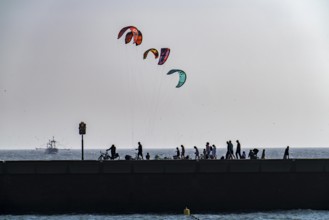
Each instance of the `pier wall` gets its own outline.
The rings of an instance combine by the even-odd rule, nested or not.
[[[289,209],[322,209],[329,210],[329,159],[297,159],[295,160],[193,160],[109,161],[0,161],[0,213],[119,213],[160,212],[181,213],[186,206],[190,208],[192,212],[210,212],[260,210]]]

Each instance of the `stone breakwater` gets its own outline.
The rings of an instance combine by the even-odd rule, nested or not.
[[[0,213],[141,213],[150,212],[181,213],[185,207],[189,207],[192,212],[210,212],[288,209],[322,209],[329,210],[329,159],[297,159],[295,160],[164,160],[140,161],[23,161],[0,161]]]

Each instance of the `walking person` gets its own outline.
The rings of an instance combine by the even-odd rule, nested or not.
[[[141,156],[142,161],[144,159],[143,156],[143,151],[142,146],[140,142],[138,142],[138,148],[136,150],[138,151],[137,155],[137,159],[140,159]]]
[[[229,144],[229,159],[235,159],[234,152],[234,148],[232,143],[230,139]]]
[[[241,145],[239,141],[240,140],[236,140],[237,144],[236,153],[235,151],[236,159],[241,159]]]
[[[290,159],[289,156],[289,146],[287,146],[284,153],[283,159]]]
[[[199,160],[200,159],[199,152],[198,148],[195,146],[194,145],[195,153],[195,160],[198,159]]]

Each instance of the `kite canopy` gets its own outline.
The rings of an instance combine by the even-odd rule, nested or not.
[[[142,34],[136,27],[132,26],[128,26],[123,28],[122,28],[118,34],[118,39],[120,39],[125,32],[126,32],[129,28],[130,32],[128,32],[126,36],[125,41],[126,44],[130,42],[133,36],[134,42],[136,45],[137,46],[141,44],[142,42]]]
[[[168,58],[170,53],[170,49],[168,48],[161,48],[161,51],[159,60],[158,65],[163,65],[166,61]]]
[[[118,34],[118,39],[120,39],[129,28],[130,31],[126,34],[125,38],[125,42],[126,44],[130,43],[133,38],[133,43],[137,46],[141,44],[143,39],[143,36],[141,32],[136,27],[132,26],[128,26],[123,28],[122,28]],[[187,78],[186,74],[183,70],[177,69],[171,69],[166,75],[170,75],[177,72],[179,75],[179,80],[177,85],[176,88],[179,88],[185,84]],[[159,62],[158,60],[158,65],[163,65],[167,60],[169,56],[170,52],[170,48],[161,48]],[[146,50],[143,55],[143,59],[146,59],[149,52],[153,53],[153,54],[156,60],[159,56],[159,53],[157,49],[153,48],[149,48],[151,49]]]
[[[179,81],[176,87],[177,88],[181,88],[179,87],[183,86],[186,81],[187,75],[186,77],[186,73],[182,70],[178,69],[174,69],[170,70],[167,74],[168,75],[170,75],[177,72],[179,75]]]
[[[125,43],[127,44],[130,43],[131,40],[133,36],[133,33],[132,32],[128,32],[126,35],[125,39]]]
[[[143,38],[142,34],[138,29],[138,35],[135,41],[135,38],[134,41],[136,44],[136,46],[140,45],[142,42]]]
[[[155,58],[156,59],[157,59],[159,55],[158,50],[154,49],[156,48],[150,48],[152,49],[148,49],[148,50],[144,52],[143,59],[146,59],[149,52],[152,52],[154,54]]]

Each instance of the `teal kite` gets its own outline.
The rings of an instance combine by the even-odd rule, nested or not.
[[[181,88],[179,87],[183,86],[186,81],[187,75],[186,77],[186,73],[182,70],[177,69],[173,69],[171,70],[166,74],[169,75],[170,75],[177,72],[179,75],[179,81],[176,87],[177,88]]]

